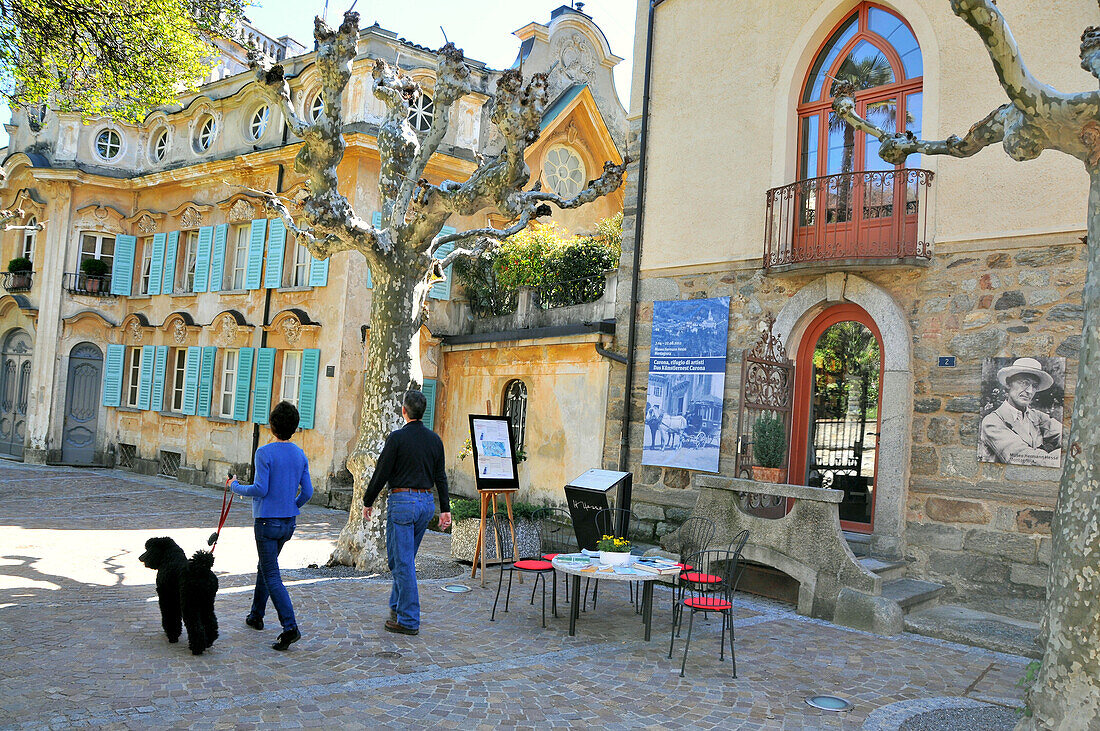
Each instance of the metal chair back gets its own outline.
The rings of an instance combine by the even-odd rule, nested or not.
[[[539,510],[534,517],[539,527],[539,555],[566,553],[572,553],[578,550],[570,513],[566,509],[549,507]]]
[[[714,522],[707,518],[701,517],[691,517],[686,520],[679,529],[679,554],[681,563],[686,563],[688,556],[708,548],[714,536],[716,529]]]
[[[633,519],[631,510],[620,508],[606,508],[596,512],[595,521],[599,537],[606,535],[623,538],[629,538],[630,530]]]
[[[492,535],[496,537],[497,558],[503,563],[514,563],[516,559],[512,533],[513,527],[507,515],[499,511],[486,518],[486,526],[485,539],[487,543]]]

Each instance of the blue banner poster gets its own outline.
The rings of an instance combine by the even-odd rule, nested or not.
[[[642,464],[718,472],[723,408],[730,297],[654,302],[654,307]]]

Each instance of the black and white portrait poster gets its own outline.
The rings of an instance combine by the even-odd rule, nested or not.
[[[725,378],[730,297],[654,302],[653,321],[645,420],[645,439],[643,445],[642,464],[718,472]]]
[[[1024,357],[1002,358],[986,358],[983,364],[978,453],[979,461],[1006,464],[1060,468],[1062,459],[1065,374],[1065,359],[1058,357]]]

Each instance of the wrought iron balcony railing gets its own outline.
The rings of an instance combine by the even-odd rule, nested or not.
[[[2,273],[3,278],[0,282],[0,284],[7,292],[19,292],[28,291],[32,288],[33,282],[33,272],[29,270],[25,271],[11,272]]]
[[[93,276],[82,273],[63,273],[63,287],[68,293],[102,297],[113,297],[110,290],[111,280],[110,275]]]
[[[839,265],[884,264],[931,258],[932,248],[927,234],[928,194],[933,178],[933,172],[919,168],[844,173],[800,181],[768,191],[763,265],[765,269],[785,269],[814,264]]]

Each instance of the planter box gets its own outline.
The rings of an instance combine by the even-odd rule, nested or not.
[[[480,522],[479,518],[471,518],[455,522],[451,529],[451,557],[455,560],[472,563],[476,547]],[[539,545],[538,524],[525,519],[517,519],[515,523],[516,541],[516,552],[519,557],[528,557],[535,554]],[[498,563],[496,556],[496,540],[491,531],[487,531],[485,552],[487,565]]]

